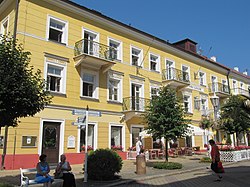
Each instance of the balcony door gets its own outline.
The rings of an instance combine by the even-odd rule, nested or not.
[[[131,106],[132,108],[130,109],[134,110],[139,111],[143,109],[143,104],[141,96],[141,87],[142,87],[141,85],[133,84],[131,86],[131,97],[132,95],[131,102]]]
[[[84,53],[91,55],[97,56],[98,54],[98,46],[96,42],[97,40],[97,35],[88,31],[84,31],[84,44],[83,49],[84,47]]]
[[[217,77],[213,76],[211,78],[212,88],[212,92],[217,92],[218,90],[217,81]]]
[[[166,79],[169,80],[174,79],[174,62],[167,60],[166,61]]]

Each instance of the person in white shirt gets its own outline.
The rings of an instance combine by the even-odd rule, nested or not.
[[[139,155],[140,155],[142,147],[142,144],[138,137],[136,137],[136,154]]]

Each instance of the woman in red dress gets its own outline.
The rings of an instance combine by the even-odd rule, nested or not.
[[[209,144],[211,145],[211,157],[212,159],[211,168],[216,174],[218,178],[217,181],[220,181],[222,178],[221,174],[220,176],[219,173],[218,164],[220,161],[220,155],[218,146],[216,145],[214,140],[210,139],[212,140],[209,140]]]

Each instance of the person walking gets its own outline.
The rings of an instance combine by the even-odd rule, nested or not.
[[[220,155],[218,146],[216,145],[214,140],[210,139],[212,140],[209,140],[209,144],[211,145],[211,153],[210,151],[212,161],[211,165],[211,169],[215,172],[218,178],[216,181],[221,181],[222,177],[219,173],[219,169],[218,164],[220,161]]]
[[[138,137],[136,137],[136,154],[139,155],[140,155],[142,148],[142,144]]]

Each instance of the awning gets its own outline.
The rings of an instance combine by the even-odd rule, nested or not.
[[[147,132],[149,131],[147,130],[143,130],[143,131],[139,133],[139,135],[143,140],[143,138],[152,136],[152,134]]]
[[[188,127],[189,125],[187,134],[188,136],[195,135],[199,136],[208,135],[213,135],[213,133],[211,131],[205,130],[199,127],[189,124]]]

